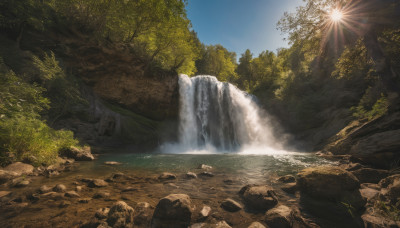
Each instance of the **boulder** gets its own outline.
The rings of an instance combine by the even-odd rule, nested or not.
[[[74,191],[69,191],[65,193],[65,197],[74,198],[78,198],[81,196],[79,194]]]
[[[258,222],[254,222],[247,227],[249,228],[266,228],[264,225]]]
[[[395,181],[400,182],[400,174],[395,174],[397,175],[393,175],[385,178],[380,181],[379,184],[382,188],[386,188],[390,185],[392,185]]]
[[[215,226],[215,228],[233,228],[231,226],[224,221],[222,221],[218,222]]]
[[[166,180],[172,180],[176,179],[176,175],[171,173],[165,172],[161,174],[158,178],[158,179],[163,181]]]
[[[357,178],[351,173],[343,169],[337,167],[329,166],[319,166],[321,167],[308,168],[301,171],[298,175],[298,186],[301,192],[305,193],[317,198],[328,199],[332,199],[334,200],[340,198],[340,193],[344,191],[354,191],[360,188],[360,184]]]
[[[108,216],[110,209],[111,208],[102,208],[98,210],[97,210],[95,214],[95,217],[101,220],[104,219],[106,219]]]
[[[288,228],[292,227],[291,216],[292,211],[289,207],[282,205],[279,206],[271,209],[266,212],[265,217],[265,222],[266,222],[268,226],[272,227],[281,228]]]
[[[185,194],[171,194],[161,199],[158,203],[155,209],[152,220],[152,227],[188,227],[190,223],[193,209],[191,205],[191,200],[189,196]]]
[[[19,175],[18,173],[11,171],[1,170],[0,168],[0,184],[6,183],[7,182],[13,179],[14,178],[18,177]]]
[[[232,199],[228,198],[223,201],[222,200],[221,207],[227,211],[232,212],[236,212],[242,209],[242,206],[237,202]]]
[[[196,174],[192,172],[188,172],[187,174],[186,172],[186,178],[192,179],[196,179],[197,177],[197,175]]]
[[[16,162],[16,163],[11,164],[4,168],[5,171],[13,172],[17,174],[18,175],[29,175],[33,173],[34,169],[35,168],[31,165],[20,162]]]
[[[382,179],[386,178],[389,174],[390,173],[386,170],[379,169],[365,168],[361,168],[351,172],[357,177],[357,178],[360,182],[361,183],[377,183]]]
[[[65,192],[67,188],[66,187],[65,185],[61,184],[57,184],[53,189],[54,192],[60,192],[58,193],[62,192]]]
[[[380,191],[377,190],[372,188],[362,188],[364,189],[360,189],[361,196],[367,201],[371,201],[373,199],[378,195]]]
[[[43,185],[39,188],[38,192],[39,190],[39,193],[44,194],[44,193],[48,193],[48,192],[52,191],[51,187],[45,186],[47,185]]]
[[[300,202],[309,210],[316,215],[325,218],[333,219],[339,216],[345,217],[349,219],[355,214],[362,210],[366,202],[359,190],[360,184],[357,178],[351,173],[341,168],[328,166],[320,166],[322,167],[308,168],[302,171],[298,175],[298,181],[297,181],[300,192]]]
[[[296,192],[298,188],[297,189],[297,184],[295,183],[288,183],[284,185],[280,188],[287,193],[291,194],[295,194],[295,192]]]
[[[109,226],[117,228],[133,227],[134,209],[126,204],[126,203],[122,201],[118,201],[111,207],[107,217],[107,222]]]
[[[296,182],[296,180],[294,176],[292,175],[287,175],[280,177],[277,179],[279,182],[286,183],[291,183]]]
[[[278,203],[278,199],[274,190],[272,187],[265,185],[245,185],[239,192],[245,203],[249,208],[256,210],[267,210],[273,207]]]
[[[203,207],[199,214],[200,215],[200,219],[204,219],[206,218],[210,215],[211,209],[210,207],[205,205],[204,207],[203,205]]]
[[[86,147],[81,148],[73,147],[68,148],[61,151],[61,156],[64,156],[68,158],[72,158],[76,160],[77,161],[90,161],[94,160],[94,157],[91,152],[91,148],[86,146]]]
[[[152,213],[152,208],[150,204],[146,202],[141,202],[137,204],[135,208],[135,212],[134,221],[135,225],[148,226],[150,225]]]
[[[88,187],[93,188],[97,188],[104,187],[108,186],[108,183],[106,181],[99,179],[94,179],[88,182]]]

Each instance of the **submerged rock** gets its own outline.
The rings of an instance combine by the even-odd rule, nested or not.
[[[267,210],[273,207],[278,203],[278,199],[274,190],[272,187],[265,185],[245,185],[239,192],[239,193],[245,202],[246,205],[251,208],[257,210]]]
[[[192,211],[191,200],[189,196],[185,194],[171,194],[161,199],[157,205],[154,212],[152,220],[152,227],[188,227],[190,223],[191,219]]]
[[[109,185],[108,184],[106,181],[99,179],[94,179],[90,181],[89,180],[88,187],[93,188],[105,187]]]
[[[161,174],[158,178],[160,180],[172,180],[176,179],[176,175],[171,173],[165,172]]]
[[[53,189],[54,192],[65,192],[67,188],[66,187],[65,185],[61,184],[57,184]]]
[[[205,171],[200,173],[197,175],[204,177],[214,177],[214,174],[210,172]]]
[[[110,210],[108,214],[107,221],[108,225],[114,227],[121,227],[119,228],[126,227],[132,227],[133,225],[134,219],[133,221],[134,215],[134,209],[126,204],[124,201],[119,201],[113,205]]]
[[[294,176],[292,175],[287,175],[280,177],[277,179],[279,182],[286,183],[291,183],[296,182],[296,180]]]
[[[114,166],[117,165],[121,165],[122,163],[114,161],[107,161],[103,163],[106,165],[110,165]]]
[[[231,212],[235,212],[241,210],[242,208],[242,206],[237,202],[232,199],[228,198],[229,199],[225,199],[221,204],[221,207],[227,211]]]

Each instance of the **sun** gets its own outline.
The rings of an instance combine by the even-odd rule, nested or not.
[[[343,13],[342,11],[337,9],[333,9],[330,14],[330,19],[334,22],[340,22],[343,18]]]

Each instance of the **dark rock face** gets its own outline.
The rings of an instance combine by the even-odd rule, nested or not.
[[[351,172],[357,177],[357,178],[360,182],[361,183],[377,183],[382,179],[386,178],[389,174],[390,173],[386,170],[378,169],[366,168],[362,168]]]
[[[154,212],[152,220],[152,227],[185,227],[185,228],[189,226],[191,220],[192,212],[191,200],[189,196],[184,194],[171,194],[166,197],[162,198],[157,205]]]
[[[250,207],[251,209],[260,210],[267,210],[273,207],[278,203],[278,199],[275,192],[272,187],[265,185],[247,185],[241,189],[239,193],[245,202],[246,206]]]
[[[81,149],[75,147],[71,147],[71,148],[63,150],[61,153],[62,156],[66,156],[66,157],[75,159],[77,161],[90,161],[94,160],[94,156],[92,155],[90,147],[84,147]]]
[[[126,203],[122,201],[119,201],[113,205],[110,210],[108,214],[107,222],[109,226],[117,228],[133,227],[134,209],[126,204]]]
[[[335,154],[349,154],[359,159],[364,163],[383,168],[390,168],[393,162],[398,160],[400,157],[400,113],[396,112],[391,114],[385,115],[365,123],[356,125],[346,132],[343,130],[331,139],[332,142],[324,148],[324,151],[329,151]]]
[[[221,207],[227,211],[231,212],[235,212],[241,210],[242,208],[242,206],[237,202],[232,199],[229,199],[229,198],[222,201],[221,206]]]
[[[322,167],[308,168],[301,171],[298,175],[298,185],[301,195],[300,202],[313,213],[319,216],[327,218],[334,218],[338,216],[343,216],[350,217],[352,213],[356,213],[364,207],[365,201],[361,195],[359,190],[360,184],[356,177],[348,171],[337,167],[321,166]]]

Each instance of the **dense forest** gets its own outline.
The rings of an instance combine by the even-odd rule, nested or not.
[[[321,0],[315,1],[308,0],[292,14],[286,13],[276,25],[288,37],[291,47],[279,49],[275,52],[267,50],[255,57],[249,50],[241,54],[238,63],[236,53],[229,51],[221,45],[208,45],[202,44],[187,17],[185,7],[188,2],[180,0],[126,0],[122,1],[104,0],[3,0],[0,4],[0,29],[6,38],[13,41],[19,50],[31,50],[30,54],[19,56],[10,49],[2,48],[0,62],[1,71],[0,98],[1,157],[2,165],[14,160],[28,160],[36,164],[50,164],[62,148],[80,144],[69,130],[53,130],[54,123],[85,105],[80,89],[81,79],[79,73],[64,64],[63,54],[77,47],[45,43],[63,36],[63,40],[71,39],[72,34],[82,40],[105,47],[117,47],[133,56],[134,63],[145,72],[168,72],[192,75],[205,74],[214,75],[221,81],[227,81],[248,92],[257,96],[261,105],[274,115],[286,131],[294,135],[304,148],[313,149],[322,148],[329,138],[354,121],[361,123],[374,119],[398,108],[400,45],[399,2],[389,0],[381,1],[363,0],[351,4],[346,1]],[[340,6],[351,15],[341,26],[327,19],[327,9],[334,5]],[[35,39],[43,41],[40,47],[32,47]],[[21,58],[27,59],[22,65]]]

